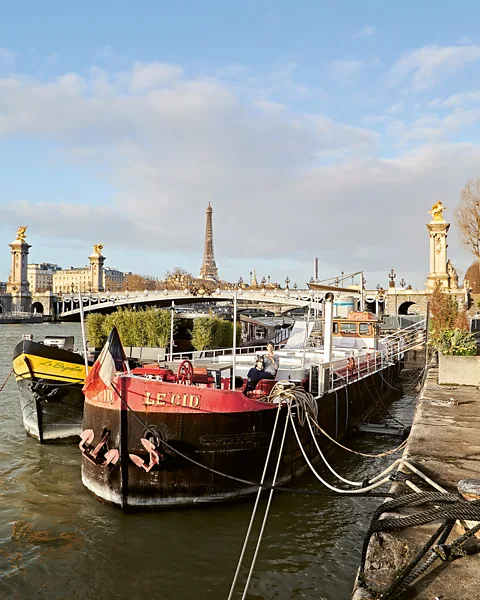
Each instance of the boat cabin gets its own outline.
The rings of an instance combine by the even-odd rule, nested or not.
[[[333,318],[333,330],[332,337],[333,346],[361,349],[365,348],[372,349],[377,349],[377,343],[380,331],[378,321],[374,313],[368,312],[349,311],[347,318]]]

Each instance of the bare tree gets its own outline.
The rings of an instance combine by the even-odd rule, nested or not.
[[[478,261],[476,261],[470,265],[465,274],[465,279],[469,281],[469,286],[473,294],[480,294],[480,266]]]
[[[480,262],[480,178],[476,177],[468,180],[464,188],[462,189],[460,202],[454,212],[454,217],[457,225],[460,231],[460,241],[463,247],[474,255]]]

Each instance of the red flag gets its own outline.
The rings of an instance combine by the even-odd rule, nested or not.
[[[110,387],[116,372],[124,369],[124,362],[126,359],[120,339],[116,327],[113,327],[106,343],[96,361],[86,377],[82,391],[91,397],[95,396],[102,391]]]

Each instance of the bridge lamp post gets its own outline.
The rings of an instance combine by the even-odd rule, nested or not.
[[[395,283],[396,273],[393,268],[392,268],[389,274],[389,282],[390,288],[394,288],[395,304],[395,315],[397,315],[397,298],[396,287]]]

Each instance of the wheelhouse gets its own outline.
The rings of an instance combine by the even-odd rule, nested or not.
[[[376,349],[380,331],[378,321],[373,313],[369,312],[363,312],[349,311],[347,318],[333,318],[333,345],[340,346],[345,346],[347,341],[352,339],[351,346],[357,348],[363,347],[365,348]]]

